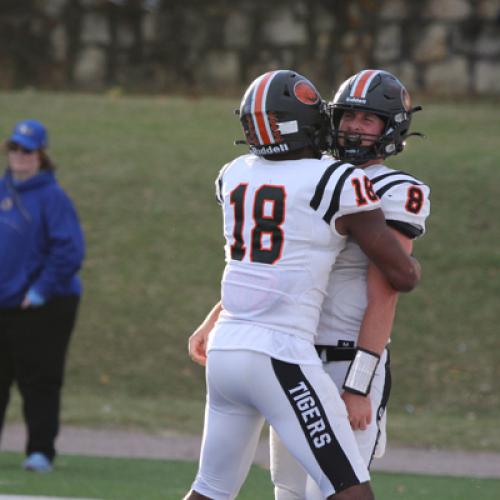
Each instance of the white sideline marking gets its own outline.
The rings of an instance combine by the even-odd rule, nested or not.
[[[15,495],[4,495],[0,494],[0,500],[99,500],[95,499],[68,497],[57,497],[37,496]]]

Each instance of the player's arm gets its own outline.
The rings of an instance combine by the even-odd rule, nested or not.
[[[391,333],[395,316],[398,297],[398,293],[389,283],[378,267],[370,262],[367,274],[367,290],[368,302],[362,322],[358,339],[358,348],[375,355],[374,362],[382,353],[389,340]],[[369,394],[363,395],[351,391],[347,388],[342,396],[348,412],[351,425],[354,430],[365,430],[373,418]],[[401,244],[405,251],[410,255],[413,245],[412,240],[397,231],[392,230],[396,238]]]
[[[390,337],[395,315],[398,297],[398,293],[385,278],[378,268],[374,264],[370,263],[368,268],[367,279],[367,289],[368,301],[366,310],[363,318],[358,339],[358,346],[381,355],[387,344]],[[390,230],[401,244],[407,254],[410,255],[413,248],[413,241],[396,230]]]
[[[219,317],[222,307],[220,300],[212,309],[204,320],[190,336],[188,342],[188,351],[189,355],[194,362],[205,367],[207,359],[206,350],[209,335]],[[224,202],[223,188],[224,184],[224,174],[232,163],[227,163],[222,168],[219,173],[215,182],[215,195],[217,203],[222,206]]]
[[[417,260],[407,253],[405,249],[392,230],[388,227],[381,208],[367,211],[349,214],[338,218],[335,222],[337,231],[341,234],[349,234],[355,239],[369,259],[374,263],[394,289],[403,292],[411,291],[419,283],[421,272],[420,265]]]
[[[207,360],[206,349],[209,335],[219,317],[220,313],[222,310],[222,306],[220,302],[218,302],[209,313],[205,319],[191,335],[188,342],[188,349],[189,355],[193,361],[202,366],[205,366]]]

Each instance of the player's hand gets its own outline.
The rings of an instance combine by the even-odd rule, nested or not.
[[[205,366],[207,360],[206,349],[208,338],[209,333],[211,328],[200,326],[189,338],[188,345],[188,349],[189,355],[194,362],[202,366]]]
[[[33,307],[39,307],[44,305],[45,301],[44,297],[34,289],[30,289],[27,293],[23,300],[21,304],[21,309],[27,309]]]
[[[371,422],[372,417],[371,402],[369,396],[365,396],[354,394],[346,391],[342,394],[342,398],[346,406],[350,423],[353,430],[365,430]]]
[[[28,297],[25,297],[22,302],[21,305],[21,309],[26,309],[30,307],[31,305],[31,303]]]

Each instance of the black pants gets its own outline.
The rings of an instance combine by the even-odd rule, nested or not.
[[[0,310],[0,434],[3,424],[13,382],[17,382],[23,401],[23,412],[27,428],[28,439],[25,453],[42,452],[52,461],[55,455],[55,441],[59,428],[60,401],[64,375],[65,359],[70,338],[75,323],[79,302],[79,296],[56,297],[46,304],[37,308],[6,310]]]

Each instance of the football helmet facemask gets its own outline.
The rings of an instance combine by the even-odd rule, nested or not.
[[[247,89],[242,99],[238,114],[245,134],[245,143],[249,145],[250,151],[259,156],[277,155],[299,150],[309,146],[319,155],[326,147],[325,142],[329,125],[329,117],[326,111],[326,105],[313,84],[303,76],[291,70],[278,70],[268,72],[255,79]]]
[[[364,70],[351,77],[342,84],[328,107],[331,121],[332,135],[332,153],[336,158],[354,163],[361,164],[372,159],[383,158],[400,153],[404,148],[406,139],[412,135],[423,135],[419,133],[409,133],[412,114],[423,108],[419,106],[412,108],[410,96],[403,84],[393,75],[387,71],[377,70]],[[385,127],[379,137],[366,134],[353,134],[340,131],[339,126],[342,115],[346,111],[358,111],[372,113],[384,120]],[[368,146],[362,146],[363,141],[373,143]]]

